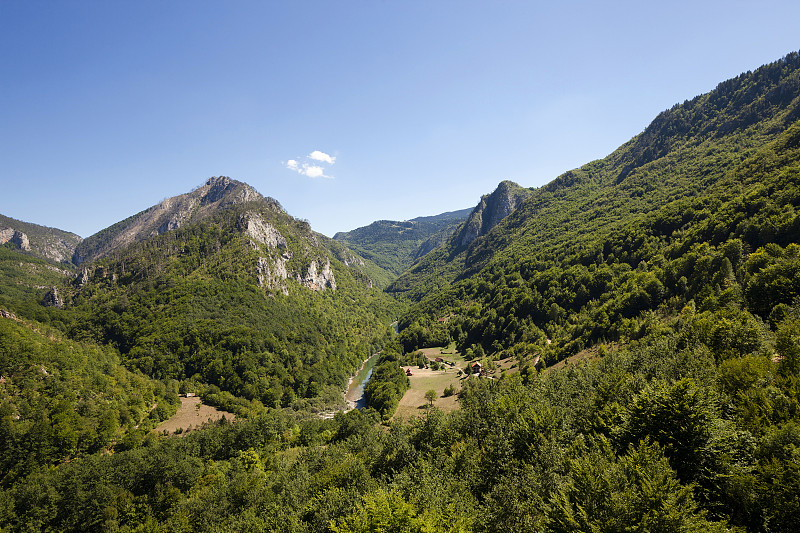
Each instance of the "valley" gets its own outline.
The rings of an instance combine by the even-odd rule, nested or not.
[[[2,216],[0,231],[0,531],[272,531],[299,532],[417,531],[458,533],[506,531],[582,531],[793,532],[800,528],[800,126],[800,54],[792,53],[660,113],[643,131],[603,158],[565,172],[540,188],[527,188],[505,179],[468,209],[404,221],[381,220],[328,238],[244,182],[220,175],[86,237]]]

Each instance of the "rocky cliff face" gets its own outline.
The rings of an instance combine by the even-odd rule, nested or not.
[[[466,247],[476,239],[488,233],[515,209],[523,199],[529,195],[530,191],[521,187],[515,183],[507,180],[500,183],[496,190],[488,195],[484,195],[479,203],[472,212],[456,238],[459,247]]]
[[[289,272],[287,268],[287,262],[294,256],[287,248],[287,242],[284,236],[257,212],[247,212],[239,218],[239,230],[250,238],[249,246],[255,250],[267,252],[267,257],[260,256],[257,261],[256,268],[258,285],[264,288],[274,291],[279,291],[288,296],[288,289],[285,282],[289,277]]]
[[[27,251],[31,250],[28,236],[23,232],[10,228],[2,228],[0,231],[0,244],[4,244],[10,242],[22,250]]]
[[[115,250],[160,234],[177,229],[188,223],[195,222],[212,215],[220,210],[233,205],[259,200],[267,202],[272,209],[283,211],[277,201],[263,197],[248,185],[224,176],[211,178],[202,186],[188,193],[170,198],[142,212],[112,226],[86,239],[78,245],[72,259],[76,265],[102,257]]]
[[[327,289],[336,290],[336,283],[329,259],[327,257],[323,265],[322,260],[312,260],[304,277],[298,276],[298,282],[310,289],[316,291],[323,291]]]
[[[240,217],[239,228],[256,243],[264,244],[269,248],[278,248],[285,249],[288,243],[281,233],[261,217],[258,213],[251,212],[245,214]]]
[[[57,262],[69,262],[77,245],[82,241],[78,235],[61,230],[24,222],[0,215],[0,245],[10,244],[18,250],[27,254]]]
[[[50,307],[62,308],[64,305],[63,299],[60,295],[57,287],[53,286],[50,291],[46,293],[42,301],[43,305]]]
[[[286,252],[275,258],[259,257],[257,263],[257,279],[259,286],[275,291],[279,291],[288,296],[288,288],[285,282],[289,277],[286,264],[292,257],[291,253]]]
[[[298,271],[291,271],[287,264],[294,256],[293,252],[288,249],[287,239],[272,225],[256,212],[248,212],[240,217],[238,226],[241,231],[250,238],[250,247],[266,254],[258,258],[256,266],[257,280],[261,287],[288,294],[287,279],[294,278],[299,283],[314,291],[322,291],[327,289],[336,290],[336,282],[329,258],[311,260],[303,275]]]

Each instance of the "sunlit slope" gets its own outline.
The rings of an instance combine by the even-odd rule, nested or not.
[[[458,255],[453,243],[434,252],[407,291],[422,298],[400,325],[419,323],[425,328],[434,328],[435,319],[452,314],[456,318],[448,322],[451,336],[465,347],[476,344],[495,352],[523,342],[543,346],[548,337],[562,356],[602,339],[617,340],[635,336],[645,312],[677,313],[690,301],[698,307],[718,308],[728,298],[766,320],[778,303],[790,303],[797,294],[797,279],[790,276],[786,286],[771,304],[757,304],[758,292],[753,284],[766,264],[757,263],[751,254],[765,246],[784,248],[800,239],[798,168],[800,141],[800,56],[792,54],[779,61],[720,84],[715,90],[663,112],[642,133],[605,158],[568,172],[536,191],[486,236],[477,239]],[[792,253],[770,248],[767,253],[779,258]],[[435,287],[438,283],[440,290],[414,292],[417,287]]]

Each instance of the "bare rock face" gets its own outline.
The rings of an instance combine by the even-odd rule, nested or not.
[[[73,282],[74,285],[81,288],[87,284],[91,277],[91,273],[88,268],[83,268],[79,274],[78,274]]]
[[[265,245],[273,249],[279,248],[284,250],[288,243],[281,233],[266,221],[258,213],[247,213],[241,217],[239,224],[241,230],[254,241]]]
[[[335,291],[337,287],[333,270],[328,257],[325,261],[314,259],[310,263],[304,276],[292,270],[291,274],[286,264],[293,256],[291,252],[287,250],[275,258],[259,257],[256,266],[258,286],[271,290],[281,292],[285,295],[289,295],[286,280],[292,278],[308,289],[319,292],[329,289]]]
[[[42,301],[43,305],[50,307],[63,308],[64,303],[63,300],[59,294],[57,289],[55,286],[47,293],[46,293]]]
[[[30,252],[31,248],[28,236],[23,232],[10,228],[0,228],[0,244],[4,244],[10,242],[14,244],[22,250]]]
[[[257,280],[260,286],[268,289],[282,292],[284,295],[288,295],[288,289],[284,281],[289,278],[289,275],[286,266],[287,261],[291,259],[292,253],[287,251],[275,259],[263,257],[259,257],[257,264]]]
[[[523,190],[519,185],[510,181],[502,181],[493,193],[483,196],[480,202],[469,216],[458,237],[458,246],[463,247],[467,246],[477,238],[486,234],[496,226],[516,208],[521,198],[515,192]]]
[[[30,251],[31,249],[28,237],[26,234],[18,231],[17,230],[11,240],[20,247],[21,250]]]
[[[18,320],[18,318],[13,313],[0,309],[0,317],[13,320]]]
[[[333,272],[330,264],[330,260],[326,258],[325,264],[321,266],[317,260],[312,260],[304,277],[298,276],[298,281],[305,286],[312,290],[320,292],[329,289],[336,291],[336,284]]]
[[[239,230],[250,238],[250,248],[268,253],[266,257],[262,256],[258,258],[256,266],[258,284],[263,288],[288,294],[286,280],[293,277],[297,282],[311,290],[318,291],[323,291],[327,289],[336,290],[336,283],[329,258],[321,259],[313,259],[308,266],[306,273],[302,275],[295,270],[290,271],[286,264],[292,259],[293,255],[287,247],[287,239],[258,212],[251,211],[243,214],[240,218],[238,224]]]

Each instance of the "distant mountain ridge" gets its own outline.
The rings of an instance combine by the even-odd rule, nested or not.
[[[463,270],[475,246],[507,217],[513,213],[522,202],[534,193],[531,189],[524,188],[511,180],[501,181],[493,192],[482,196],[476,207],[471,210],[467,219],[444,239],[440,241],[438,246],[422,257],[392,283],[387,290],[397,296],[418,299],[438,286],[451,282]]]
[[[339,232],[334,235],[334,239],[352,248],[363,256],[372,260],[396,276],[400,274],[420,258],[445,241],[468,216],[471,210],[465,209],[432,216],[419,217],[405,221],[378,220],[369,225],[346,232]]]

